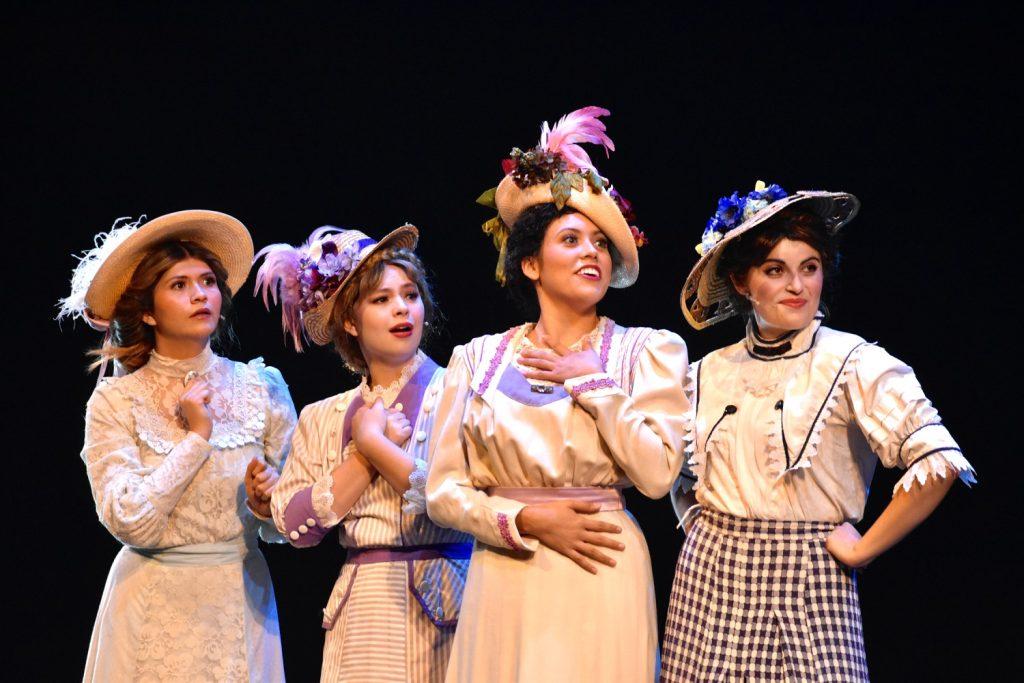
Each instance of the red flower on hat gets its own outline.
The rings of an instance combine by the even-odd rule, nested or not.
[[[507,175],[511,173],[515,170],[517,164],[515,160],[511,158],[507,158],[502,160],[501,164],[502,168],[504,174]]]
[[[641,231],[635,226],[630,226],[630,231],[635,242],[638,248],[645,246],[649,243],[649,240],[642,231]]]

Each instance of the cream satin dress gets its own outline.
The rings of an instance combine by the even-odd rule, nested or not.
[[[683,387],[687,365],[686,346],[676,334],[644,328],[621,328],[603,317],[591,335],[593,348],[599,352],[606,371],[538,390],[531,387],[513,360],[528,342],[529,325],[474,340],[453,353],[439,407],[439,427],[434,430],[427,487],[427,509],[437,523],[470,532],[477,540],[470,568],[447,681],[506,681],[651,681],[656,677],[658,656],[655,603],[649,554],[642,531],[628,512],[619,510],[598,513],[596,517],[620,526],[624,552],[609,551],[617,561],[616,567],[601,566],[593,576],[562,555],[518,533],[514,519],[524,504],[514,499],[486,493],[490,487],[635,487],[652,499],[666,495],[679,471],[683,455],[684,416],[688,407]]]

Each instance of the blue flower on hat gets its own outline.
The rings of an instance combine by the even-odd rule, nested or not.
[[[754,190],[741,197],[736,190],[730,195],[719,199],[715,215],[711,217],[705,227],[701,242],[696,249],[701,255],[705,254],[724,237],[725,232],[734,228],[774,202],[788,196],[787,192],[777,184],[766,185],[763,181],[757,181]]]

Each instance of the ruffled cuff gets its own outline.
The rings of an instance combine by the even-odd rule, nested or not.
[[[588,399],[606,396],[619,392],[619,386],[607,372],[599,372],[568,379],[564,382],[564,386],[573,399],[581,403]]]
[[[426,501],[425,490],[427,479],[427,462],[420,458],[415,458],[414,463],[414,468],[409,477],[410,486],[403,495],[404,502],[402,510],[405,514],[422,514],[426,513]]]
[[[303,548],[317,545],[332,527],[325,525],[317,519],[319,513],[315,512],[313,486],[309,486],[301,490],[292,497],[284,511],[283,522],[281,530],[286,536],[288,542],[295,547]]]
[[[340,517],[333,511],[334,498],[332,489],[334,481],[332,476],[329,472],[313,483],[311,494],[311,504],[320,525],[326,528],[335,527],[340,521]]]
[[[916,482],[923,486],[929,479],[938,478],[945,479],[949,472],[953,472],[968,486],[977,482],[974,469],[958,449],[938,449],[920,456],[911,465],[896,484],[893,490],[894,497],[901,489],[908,493]]]

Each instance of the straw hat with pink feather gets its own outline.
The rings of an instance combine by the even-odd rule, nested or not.
[[[82,318],[93,328],[102,331],[108,330],[117,303],[128,287],[136,268],[150,249],[162,243],[175,240],[195,243],[215,254],[228,273],[227,284],[232,293],[237,293],[247,278],[252,264],[253,244],[249,232],[239,220],[221,212],[206,210],[186,210],[163,215],[147,222],[144,216],[134,221],[129,218],[118,219],[109,232],[99,233],[94,239],[94,248],[85,252],[73,272],[70,294],[58,302],[58,318]]]
[[[304,244],[296,247],[286,244],[272,244],[260,250],[254,259],[265,258],[256,275],[256,294],[261,292],[265,306],[270,309],[270,300],[281,305],[283,330],[291,338],[296,351],[303,351],[303,337],[319,345],[326,345],[332,341],[332,313],[336,299],[374,253],[391,249],[415,249],[418,239],[418,231],[413,225],[405,224],[392,231],[378,242],[361,231],[327,226],[316,229]]]
[[[504,285],[505,245],[509,234],[524,211],[538,204],[553,203],[559,210],[567,206],[586,216],[604,233],[612,244],[613,268],[610,286],[618,288],[628,287],[636,281],[639,273],[638,247],[647,243],[646,236],[631,224],[634,219],[631,204],[623,198],[597,170],[581,143],[600,144],[608,154],[616,148],[606,132],[606,126],[598,117],[609,115],[609,110],[589,105],[565,115],[551,128],[547,122],[542,123],[540,142],[527,152],[515,147],[501,165],[506,175],[497,187],[484,192],[476,202],[497,210],[499,215],[483,224],[483,231],[491,236],[500,254],[495,278]]]

